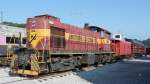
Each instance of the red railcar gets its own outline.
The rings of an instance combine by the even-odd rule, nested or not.
[[[113,49],[116,54],[116,55],[118,58],[129,57],[131,56],[131,43],[123,40],[115,40],[111,41],[113,42]]]
[[[145,55],[146,53],[146,49],[143,43],[139,41],[131,39],[127,39],[125,40],[131,42],[131,47],[132,55],[137,56]]]
[[[131,47],[131,42],[125,41],[122,35],[120,34],[114,34],[113,37],[112,44],[113,50],[118,58],[131,57],[132,56]]]
[[[146,54],[149,55],[150,55],[150,46],[147,46],[146,49]]]

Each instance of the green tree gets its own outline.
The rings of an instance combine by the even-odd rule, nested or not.
[[[143,40],[143,42],[146,46],[150,46],[150,39],[146,39],[148,40]]]
[[[21,23],[23,24],[17,23],[10,22],[4,21],[6,22],[2,22],[2,24],[10,26],[18,27],[25,28],[26,26],[26,24]]]

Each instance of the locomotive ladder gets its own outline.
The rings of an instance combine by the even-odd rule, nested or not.
[[[10,52],[7,50],[6,63],[7,61],[6,65],[10,65],[11,61],[13,57],[12,52]]]
[[[16,55],[12,55],[11,64],[10,62],[11,73],[14,73],[12,74],[16,73],[16,70],[18,70],[17,57]]]
[[[40,56],[36,56],[34,53],[32,56],[31,54],[31,70],[36,71],[39,73],[46,72],[50,71],[46,68],[47,69],[43,68],[42,69],[42,64],[44,64],[46,63],[42,60],[40,59],[44,58]]]

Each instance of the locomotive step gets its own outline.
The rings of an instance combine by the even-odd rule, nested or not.
[[[96,69],[97,68],[93,66],[90,66],[82,68],[83,71],[91,71]]]

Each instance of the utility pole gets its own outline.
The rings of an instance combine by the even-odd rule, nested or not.
[[[3,11],[1,11],[0,14],[1,18],[0,19],[2,25],[3,22]]]

